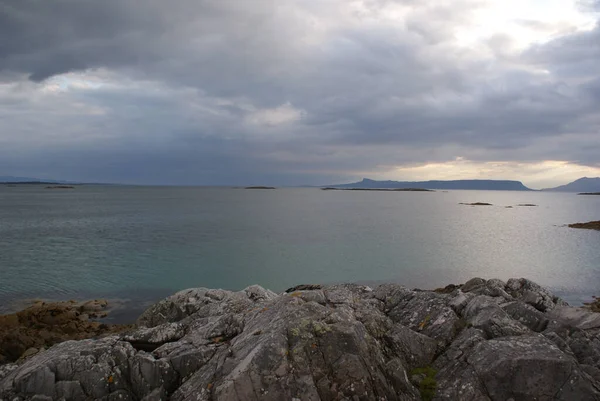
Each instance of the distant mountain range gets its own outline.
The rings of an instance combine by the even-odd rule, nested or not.
[[[365,178],[362,181],[353,183],[335,185],[329,186],[335,188],[356,188],[387,189],[414,188],[423,189],[454,190],[500,190],[523,191],[532,191],[519,181],[501,180],[458,180],[442,181],[438,180],[428,181],[378,181]]]
[[[0,176],[0,184],[60,184],[81,184],[76,182],[61,180],[57,180],[45,178],[44,179],[40,178],[26,177],[4,176]]]
[[[542,191],[567,192],[600,192],[600,177],[592,178],[584,177],[568,184],[552,188],[542,189]]]
[[[499,190],[522,191],[533,191],[520,181],[504,180],[448,180],[412,181],[381,181],[364,178],[361,181],[353,183],[332,185],[326,186],[333,188],[383,189],[404,189],[408,188],[421,189],[456,190]],[[568,184],[552,188],[545,188],[540,191],[569,192],[600,192],[600,177],[592,178],[584,177]],[[0,183],[36,183],[77,184],[74,182],[59,180],[34,178],[30,177],[0,176]]]
[[[27,177],[2,176],[0,176],[0,182],[5,183],[26,182],[51,182],[62,183],[63,181],[54,180],[50,179],[43,179]]]

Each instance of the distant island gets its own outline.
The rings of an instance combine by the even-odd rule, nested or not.
[[[11,187],[27,185],[35,185],[58,186],[68,186],[91,185],[109,185],[113,186],[122,184],[96,182],[69,181],[65,180],[46,179],[27,177],[4,176],[0,176],[0,185]]]
[[[532,191],[519,181],[501,180],[456,180],[444,181],[438,180],[409,182],[411,181],[380,181],[364,178],[362,181],[353,183],[326,186],[329,188],[343,189],[347,188],[354,189],[410,189],[414,190],[419,189],[436,190],[498,190],[521,191]]]
[[[60,182],[54,182],[48,181],[50,182],[40,181],[35,181],[13,182],[1,182],[0,180],[0,184],[8,186],[12,186],[31,185],[43,185],[56,187],[57,186],[64,186],[66,185]]]
[[[589,221],[591,222],[569,224],[568,226],[572,228],[589,229],[596,230],[600,230],[600,221]]]
[[[585,193],[580,193],[577,195],[600,195],[600,192],[587,192]]]
[[[272,189],[276,189],[275,187],[265,186],[248,186],[250,187],[245,187],[245,189],[267,189],[271,190]]]
[[[322,190],[332,190],[355,191],[377,191],[398,192],[435,192],[434,190],[421,188],[343,188],[327,187],[322,188]]]
[[[557,192],[575,192],[589,194],[593,193],[600,192],[600,177],[592,178],[584,177],[579,179],[568,184],[552,188],[541,189],[542,191]]]

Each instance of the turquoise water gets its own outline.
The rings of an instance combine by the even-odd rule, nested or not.
[[[51,190],[40,187],[0,187],[0,309],[6,309],[16,300],[33,297],[62,299],[107,296],[152,299],[180,289],[198,286],[238,289],[256,283],[278,291],[299,283],[360,282],[396,281],[411,287],[429,288],[463,281],[474,276],[506,278],[527,277],[552,288],[574,303],[600,294],[600,232],[566,228],[563,224],[600,219],[600,198],[556,193],[466,191],[432,192],[376,192],[322,191],[315,188],[263,190],[207,188],[85,186],[70,190]],[[493,202],[491,207],[469,207],[458,202]],[[518,203],[536,203],[538,207],[504,208]]]

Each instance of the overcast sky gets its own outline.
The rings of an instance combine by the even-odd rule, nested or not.
[[[47,0],[0,0],[0,174],[84,181],[154,184],[293,185],[349,182],[361,178],[410,180],[479,178],[517,179],[534,188],[559,185],[583,176],[600,176],[600,2],[561,0]]]

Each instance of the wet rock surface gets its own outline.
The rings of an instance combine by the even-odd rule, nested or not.
[[[167,400],[475,400],[600,400],[600,314],[570,306],[542,287],[526,279],[512,279],[508,281],[473,279],[461,286],[449,286],[440,291],[411,290],[397,284],[386,284],[373,288],[359,285],[299,286],[279,295],[255,285],[239,292],[199,288],[182,291],[152,306],[138,320],[136,330],[103,338],[63,342],[17,363],[0,366],[0,399],[5,400]]]

